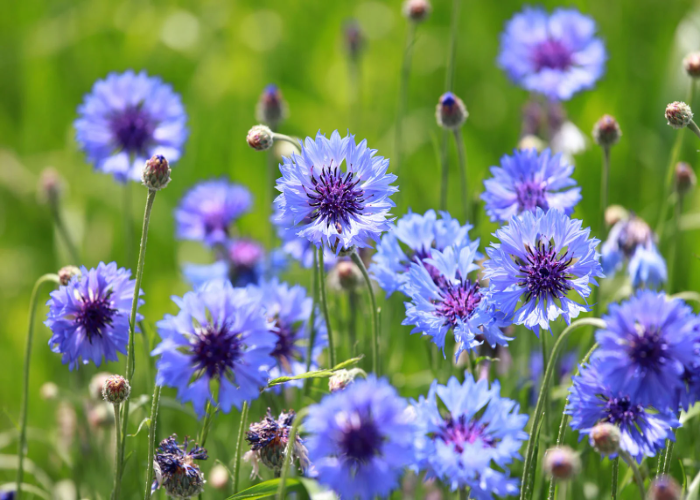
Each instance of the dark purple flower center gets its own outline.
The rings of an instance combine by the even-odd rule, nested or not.
[[[204,229],[206,235],[210,235],[215,232],[222,231],[228,237],[228,225],[226,220],[226,216],[222,207],[220,210],[209,211],[203,214]]]
[[[658,370],[662,369],[666,359],[666,352],[668,348],[668,344],[660,329],[649,330],[638,324],[637,325],[638,331],[630,338],[627,349],[630,357],[636,364],[646,370]]]
[[[430,250],[428,249],[422,248],[415,251],[411,257],[410,256],[411,261],[419,264],[422,263],[435,283],[439,285],[439,281],[441,278],[441,274],[439,270],[435,267],[427,262],[425,260],[431,258]],[[406,266],[406,271],[410,270],[410,261]]]
[[[359,463],[365,463],[379,453],[383,439],[374,421],[368,416],[362,416],[355,412],[349,416],[345,424],[340,442],[340,447],[345,457]]]
[[[111,291],[104,296],[92,299],[83,296],[81,309],[77,314],[75,318],[76,323],[82,327],[91,343],[93,336],[102,336],[104,328],[111,325],[117,310],[111,307]]]
[[[195,342],[192,347],[193,363],[196,371],[202,371],[210,378],[221,378],[228,370],[233,368],[235,362],[241,357],[243,345],[239,333],[231,332],[226,325],[219,327],[212,325],[208,325],[198,331]]]
[[[277,341],[274,349],[271,354],[278,362],[281,368],[288,373],[292,373],[291,361],[302,358],[302,351],[296,344],[299,329],[285,323],[283,323],[278,318],[272,331],[277,337]]]
[[[442,440],[448,444],[454,444],[455,450],[459,453],[463,452],[466,444],[472,444],[480,442],[483,448],[494,448],[498,441],[488,434],[486,425],[471,420],[467,421],[467,415],[461,415],[456,421],[451,417],[447,419],[433,438]]]
[[[629,397],[619,397],[617,398],[611,398],[606,401],[604,412],[606,413],[606,417],[603,420],[610,423],[618,425],[635,425],[638,416],[644,412],[643,406],[631,404]]]
[[[560,70],[567,70],[573,63],[571,50],[564,45],[561,41],[553,39],[548,39],[544,42],[539,44],[533,48],[532,59],[537,72],[545,68]]]
[[[147,155],[146,151],[148,144],[152,141],[155,125],[151,117],[146,112],[140,104],[136,106],[130,106],[114,115],[111,120],[110,124],[110,128],[116,139],[118,145],[120,149],[131,154],[136,154]]]
[[[345,174],[337,167],[323,167],[320,177],[315,176],[312,166],[311,178],[314,188],[311,192],[305,190],[309,200],[309,205],[315,209],[310,218],[314,220],[319,219],[326,222],[327,227],[333,225],[340,234],[349,226],[352,219],[357,219],[365,207],[364,190],[358,187],[361,179],[355,179],[355,174],[349,171]]]
[[[549,207],[547,200],[545,196],[546,190],[546,183],[533,181],[527,180],[515,186],[518,207],[520,212],[527,211],[534,212],[537,207],[541,208],[546,211]]]
[[[466,320],[478,306],[482,298],[479,288],[479,284],[468,279],[461,280],[455,284],[441,277],[439,284],[444,299],[436,305],[435,313],[439,316],[445,318],[445,323],[452,327],[456,327],[458,320]]]
[[[567,252],[562,250],[558,255],[552,243],[540,240],[535,249],[526,244],[527,262],[519,261],[520,280],[518,286],[527,287],[526,302],[531,299],[562,298],[572,287],[568,280],[573,277],[566,271],[573,261],[572,257],[567,258]]]

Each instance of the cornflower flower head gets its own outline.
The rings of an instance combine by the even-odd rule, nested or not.
[[[518,480],[509,476],[508,466],[515,460],[520,458],[519,449],[529,435],[523,430],[529,416],[519,413],[519,405],[514,401],[500,396],[500,386],[497,381],[490,384],[484,379],[475,382],[471,374],[465,372],[465,381],[461,385],[454,376],[443,386],[434,381],[426,397],[420,396],[418,400],[412,402],[417,426],[416,443],[416,469],[426,472],[426,479],[437,478],[453,490],[468,487],[473,497],[479,500],[489,500],[498,497],[518,494]],[[447,413],[439,411],[444,404]]]
[[[507,225],[500,228],[494,234],[501,242],[492,244],[487,250],[489,258],[485,263],[485,279],[489,279],[491,302],[516,324],[522,324],[539,335],[539,328],[549,329],[549,322],[563,316],[567,324],[581,312],[589,310],[589,306],[573,301],[568,295],[575,294],[584,299],[590,295],[590,285],[597,285],[595,278],[603,275],[596,250],[599,240],[590,237],[590,228],[582,229],[581,220],[571,219],[561,211],[552,209],[545,213],[540,207],[534,212],[524,212],[520,217],[513,217]]]
[[[289,442],[289,436],[296,416],[295,411],[281,412],[277,420],[273,417],[269,408],[266,415],[260,422],[251,423],[245,439],[252,449],[246,453],[246,459],[253,463],[253,476],[258,476],[259,462],[261,462],[276,474],[280,473],[283,466],[287,447]],[[308,453],[302,438],[297,433],[293,449],[292,461],[297,460],[302,473],[306,472],[310,465],[308,458]]]
[[[174,434],[161,442],[154,457],[154,467],[155,477],[152,487],[152,492],[162,486],[171,497],[182,499],[188,499],[201,493],[204,488],[204,476],[199,467],[193,460],[204,460],[208,458],[207,450],[195,444],[188,450],[189,438],[185,437],[182,446],[177,442],[177,436]]]
[[[319,132],[315,139],[308,137],[302,144],[301,154],[292,153],[291,158],[284,157],[280,169],[282,176],[277,182],[277,188],[281,193],[275,201],[279,219],[296,228],[298,236],[306,238],[316,247],[323,245],[334,250],[336,254],[345,249],[369,247],[372,241],[377,241],[382,233],[390,228],[389,210],[395,205],[389,197],[399,189],[390,184],[396,180],[396,175],[386,173],[390,160],[376,155],[376,151],[368,148],[365,139],[357,145],[352,135],[342,138],[335,130],[329,140]]]
[[[376,496],[384,497],[399,486],[398,480],[403,470],[414,461],[413,442],[415,428],[407,411],[407,404],[387,382],[370,375],[367,379],[357,380],[343,390],[325,396],[320,403],[310,406],[308,415],[304,422],[304,430],[308,432],[306,440],[310,460],[317,472],[317,480],[334,490],[341,498],[357,498],[369,500]]]
[[[480,195],[485,204],[485,209],[492,222],[504,222],[524,212],[533,212],[538,208],[547,211],[551,208],[560,210],[570,216],[575,206],[581,199],[580,189],[571,177],[574,167],[563,160],[561,154],[552,155],[550,150],[546,149],[541,153],[534,149],[522,150],[515,149],[512,156],[505,155],[501,158],[500,167],[491,167],[492,178],[484,181],[485,191]]]
[[[48,344],[53,352],[62,354],[62,362],[69,365],[70,371],[91,361],[100,366],[103,359],[107,361],[118,361],[118,353],[126,354],[129,335],[129,321],[134,295],[135,280],[131,280],[131,271],[123,268],[118,268],[116,263],[105,264],[101,262],[96,268],[88,269],[82,265],[79,274],[73,275],[67,283],[51,293],[48,303],[49,309],[45,325],[53,332]],[[141,315],[137,314],[136,322],[142,319]],[[138,298],[138,306],[145,302]]]
[[[596,82],[604,73],[607,56],[603,42],[595,36],[596,24],[594,20],[574,9],[556,9],[551,15],[541,8],[526,7],[523,11],[517,14],[507,22],[502,34],[498,64],[514,83],[529,91],[539,93],[552,100],[569,100],[575,93],[592,88]]]
[[[144,163],[154,155],[164,155],[172,164],[179,159],[188,134],[186,126],[187,117],[179,95],[173,92],[172,87],[157,77],[150,77],[145,72],[135,73],[130,70],[123,73],[110,73],[105,79],[96,81],[90,93],[85,95],[83,103],[78,107],[78,117],[74,123],[78,145],[84,151],[96,170],[113,175],[117,181],[125,183],[129,180],[140,182]]]
[[[176,316],[168,315],[156,324],[162,341],[152,352],[152,356],[158,356],[156,381],[158,385],[176,388],[178,399],[183,403],[192,402],[194,409],[200,417],[204,414],[207,401],[217,406],[226,414],[234,406],[240,409],[244,401],[255,400],[268,381],[268,367],[275,365],[272,354],[278,338],[270,330],[259,304],[250,298],[244,289],[235,289],[228,281],[210,281],[194,291],[188,292],[182,297],[172,297],[180,309]],[[218,386],[218,398],[213,397],[211,386],[215,381]]]

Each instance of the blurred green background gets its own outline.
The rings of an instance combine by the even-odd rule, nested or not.
[[[280,132],[300,136],[349,130],[385,156],[392,157],[399,77],[407,29],[399,1],[282,2],[264,1],[59,1],[27,0],[4,2],[0,20],[0,367],[0,448],[0,485],[15,478],[7,457],[16,453],[16,436],[29,297],[35,279],[72,262],[54,230],[48,207],[40,203],[37,188],[40,171],[52,165],[64,179],[63,216],[89,268],[102,261],[133,267],[126,259],[121,187],[107,176],[93,172],[76,146],[72,125],[78,106],[95,81],[113,71],[144,70],[171,83],[182,96],[189,118],[190,135],[182,160],[173,168],[173,183],[158,195],[152,217],[143,287],[146,303],[140,310],[149,326],[176,308],[169,297],[188,290],[178,269],[183,261],[206,262],[210,257],[196,244],[175,242],[172,213],[182,193],[198,180],[224,175],[249,187],[255,196],[255,210],[238,222],[240,232],[270,243],[266,157],[248,148],[243,138],[255,121],[255,104],[265,84],[278,83],[291,111]],[[606,75],[594,90],[582,93],[566,104],[567,116],[587,135],[603,112],[617,117],[624,135],[612,153],[610,201],[634,210],[654,225],[658,219],[664,174],[675,133],[662,118],[666,102],[685,99],[689,82],[679,64],[686,52],[700,48],[700,6],[690,0],[598,0],[571,2],[543,1],[545,8],[571,4],[596,19],[609,53]],[[489,167],[518,144],[521,112],[527,93],[511,85],[495,63],[502,24],[525,4],[518,0],[493,2],[463,1],[460,14],[454,91],[465,101],[471,115],[463,130],[469,161],[470,189],[477,190]],[[48,475],[27,480],[46,486],[71,478],[88,483],[83,497],[107,493],[111,486],[111,428],[89,431],[104,453],[69,445],[56,422],[59,402],[39,397],[41,384],[52,380],[74,401],[86,395],[86,384],[97,371],[123,372],[123,362],[69,372],[47,345],[49,331],[39,323],[36,331],[31,376],[29,457]],[[435,145],[439,137],[433,109],[444,87],[452,1],[434,0],[432,16],[417,31],[404,133],[406,149],[398,183],[402,192],[396,214],[439,207],[439,173]],[[425,341],[399,325],[403,312],[398,296],[385,307],[383,336],[392,343],[383,362],[401,393],[412,396],[425,392],[429,379]],[[576,157],[575,176],[584,193],[574,215],[595,228],[599,217],[600,151],[589,139],[589,149]],[[697,289],[700,282],[699,232],[686,231],[681,238],[676,290]],[[341,27],[348,18],[358,19],[367,41],[360,62],[359,101],[353,102],[349,67]],[[217,418],[209,446],[211,459],[202,467],[207,473],[217,458],[227,463],[234,454],[238,417],[235,413]],[[510,350],[515,360],[511,373],[503,376],[504,395],[528,400],[518,388],[518,379],[525,377],[528,346],[535,345],[531,332],[519,333]],[[159,424],[159,440],[171,433],[195,435],[199,427],[188,406],[183,412],[165,401]],[[125,499],[141,495],[146,440],[144,432],[128,443],[135,452],[126,467]],[[574,498],[596,498],[592,484],[605,488],[609,477],[606,461],[598,481],[599,458],[592,457],[584,488],[574,488]],[[137,340],[137,370],[133,395],[150,394],[152,383],[142,345]],[[135,226],[139,226],[147,191],[134,183],[131,188]],[[696,166],[697,141],[688,133],[680,158]],[[455,156],[451,150],[454,180],[450,188],[450,208],[460,214]],[[481,213],[476,234],[487,244],[495,227]],[[690,434],[681,434],[680,454],[698,446]],[[309,286],[310,275],[293,270],[289,279]],[[78,412],[78,435],[88,432],[83,409]],[[262,417],[266,401],[255,404],[250,418]],[[697,196],[685,206],[689,214],[698,210]],[[136,409],[131,432],[146,413]],[[691,461],[686,472],[693,476],[699,467]],[[206,496],[226,495],[209,488]],[[247,485],[248,467],[241,473]]]

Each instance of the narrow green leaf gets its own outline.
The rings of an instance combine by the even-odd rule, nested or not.
[[[284,376],[273,379],[268,382],[268,387],[279,385],[290,381],[299,380],[319,378],[327,378],[332,376],[334,372],[356,364],[362,359],[362,355],[358,357],[349,359],[336,365],[334,368],[322,370],[313,371],[294,376]]]
[[[241,500],[245,499],[250,500],[254,500],[271,497],[275,495],[278,489],[280,481],[279,477],[255,485],[228,498],[227,500]],[[308,497],[308,493],[302,482],[296,478],[288,478],[286,481],[286,488],[287,492],[295,492]]]
[[[144,425],[149,428],[150,428],[150,418],[146,416],[141,422],[135,434],[129,434],[128,437],[136,437],[140,432],[144,426]]]

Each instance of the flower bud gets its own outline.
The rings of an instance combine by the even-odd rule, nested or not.
[[[694,172],[691,166],[687,163],[683,162],[678,162],[675,167],[675,187],[677,192],[681,195],[685,195],[694,188],[697,182],[696,174]]]
[[[349,260],[339,260],[333,268],[328,274],[328,287],[336,291],[353,291],[362,285],[363,280],[363,276],[360,270],[356,264]]]
[[[40,175],[39,184],[39,200],[43,203],[47,203],[54,206],[58,201],[64,189],[64,184],[62,179],[58,172],[53,168],[50,167],[43,170]]]
[[[229,475],[227,469],[220,464],[218,464],[213,467],[209,473],[209,479],[208,481],[211,486],[218,490],[222,490],[226,488],[229,479]]]
[[[547,146],[545,142],[541,139],[535,135],[524,135],[518,143],[518,149],[522,151],[532,149],[536,150],[541,153]]]
[[[150,190],[157,191],[166,187],[170,181],[171,170],[167,160],[163,155],[153,155],[150,159],[146,161],[142,174],[142,180],[144,185]]]
[[[683,66],[687,74],[692,78],[700,78],[700,52],[692,52],[686,56],[683,60]]]
[[[580,470],[581,466],[580,459],[577,453],[567,446],[557,446],[547,450],[544,457],[544,469],[546,474],[557,480],[564,481],[572,479]]]
[[[447,92],[440,97],[436,110],[436,118],[439,126],[447,129],[454,130],[460,128],[466,120],[469,114],[462,100],[451,92]]]
[[[667,475],[662,475],[653,480],[649,488],[647,498],[649,500],[681,500],[682,489],[676,480],[672,477]]]
[[[605,222],[608,226],[612,226],[621,220],[629,218],[629,212],[623,207],[619,205],[611,205],[606,208],[604,216]]]
[[[610,147],[618,142],[622,134],[618,123],[614,117],[606,114],[598,120],[594,126],[592,134],[595,141],[600,147]]]
[[[335,372],[329,379],[329,389],[331,393],[337,392],[343,390],[349,385],[353,383],[357,375],[365,375],[364,371],[355,367],[354,369],[348,370],[343,369]]]
[[[261,95],[256,106],[256,119],[260,122],[265,124],[272,128],[276,128],[288,115],[288,109],[281,92],[276,84],[270,84],[266,86]]]
[[[415,23],[419,23],[425,21],[429,16],[432,8],[430,2],[427,0],[405,0],[403,7],[403,12],[404,16]]]
[[[69,283],[72,278],[77,276],[79,280],[81,276],[81,272],[79,268],[75,266],[70,265],[62,267],[58,272],[59,280],[61,285],[65,286]]]
[[[131,389],[128,381],[119,375],[113,375],[104,382],[102,393],[104,400],[113,404],[120,404],[127,400],[130,394]]]
[[[693,117],[693,113],[689,105],[683,102],[676,101],[667,105],[665,112],[665,116],[667,120],[668,125],[677,129],[681,129],[689,124]]]
[[[354,19],[346,20],[344,27],[344,36],[346,49],[352,59],[356,59],[359,57],[360,53],[364,46],[364,37],[358,21]]]
[[[603,422],[594,426],[590,432],[589,439],[591,446],[602,455],[606,456],[614,454],[618,452],[620,446],[621,434],[618,427],[610,423]]]
[[[248,133],[246,139],[249,146],[257,151],[264,151],[270,149],[274,142],[272,129],[264,125],[256,125],[251,128]]]

